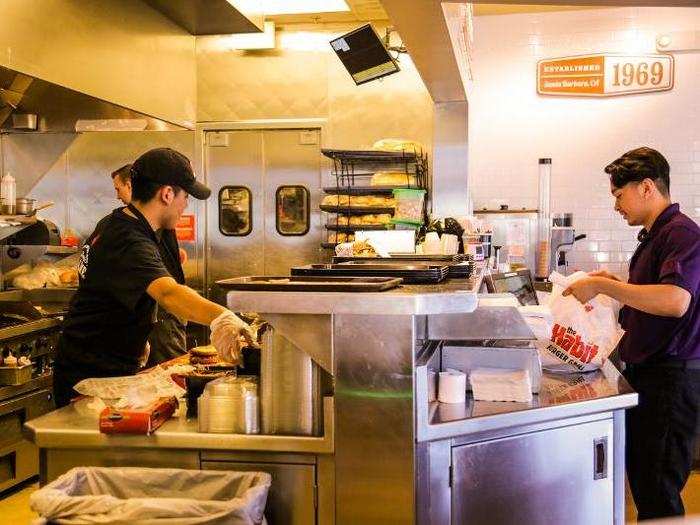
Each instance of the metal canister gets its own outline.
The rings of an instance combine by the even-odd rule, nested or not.
[[[21,215],[25,215],[31,213],[34,209],[35,203],[35,199],[25,198],[16,198],[15,203],[15,213]]]

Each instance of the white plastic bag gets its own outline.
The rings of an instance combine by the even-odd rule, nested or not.
[[[554,286],[548,304],[543,307],[521,308],[520,311],[540,343],[539,347],[544,368],[551,371],[577,373],[599,369],[618,344],[624,332],[617,321],[620,306],[617,301],[601,294],[584,305],[579,302],[573,295],[563,296],[563,291],[574,282],[588,275],[583,272],[577,272],[567,277],[555,272],[549,277]]]
[[[265,523],[264,511],[271,482],[270,474],[259,472],[238,472],[128,467],[113,468],[91,467],[76,467],[34,493],[30,499],[30,507],[42,517],[34,525],[53,523],[66,525],[127,524],[153,525],[166,524],[189,525],[259,525]]]

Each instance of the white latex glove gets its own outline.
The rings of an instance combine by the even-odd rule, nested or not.
[[[236,316],[233,312],[226,310],[210,323],[211,333],[211,343],[216,349],[220,358],[225,361],[232,363],[240,363],[241,340],[242,338],[250,342],[253,338],[250,326]]]

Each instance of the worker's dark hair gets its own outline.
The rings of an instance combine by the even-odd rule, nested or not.
[[[118,177],[122,183],[126,183],[131,181],[132,175],[131,169],[132,165],[131,164],[127,164],[112,172],[111,177],[113,179]]]
[[[670,168],[666,159],[657,151],[648,147],[641,147],[627,152],[604,168],[604,172],[610,175],[611,184],[618,189],[631,182],[640,182],[646,179],[652,180],[661,194],[667,197],[670,195]]]

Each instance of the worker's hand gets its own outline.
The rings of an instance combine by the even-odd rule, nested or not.
[[[219,357],[225,361],[236,364],[240,362],[241,352],[242,345],[246,342],[250,344],[253,340],[252,332],[249,325],[236,316],[232,311],[226,310],[215,319],[210,325],[211,331],[211,342],[217,350]]]
[[[565,296],[573,295],[577,300],[583,304],[587,303],[597,296],[600,292],[600,280],[605,278],[603,277],[596,276],[592,277],[585,277],[578,280],[572,284],[564,291],[562,295]]]
[[[597,271],[590,272],[587,274],[591,277],[600,277],[613,280],[616,281],[621,282],[621,279],[617,276],[605,270],[599,270]]]

